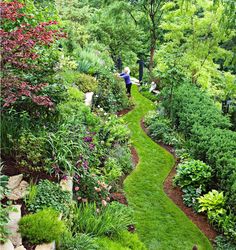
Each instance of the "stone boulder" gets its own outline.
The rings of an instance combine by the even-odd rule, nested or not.
[[[7,228],[11,233],[9,237],[9,238],[15,247],[18,247],[22,245],[22,239],[20,233],[18,232],[19,228],[18,223],[20,221],[21,217],[21,205],[13,205],[13,211],[9,212],[9,221],[7,225]]]
[[[11,241],[9,240],[4,244],[0,244],[0,249],[3,250],[14,250],[14,247]]]
[[[89,92],[85,93],[85,105],[91,107],[92,105],[92,100],[94,93],[92,92]]]
[[[24,180],[20,182],[18,186],[17,186],[13,189],[12,189],[8,195],[7,194],[8,199],[12,200],[16,200],[14,201],[24,198],[25,194],[26,196],[27,190],[27,189],[29,185],[26,181],[25,182]]]
[[[38,245],[36,246],[35,250],[55,250],[56,248],[56,246],[55,241],[53,242],[48,244],[44,244]]]
[[[26,250],[26,248],[22,245],[16,248],[14,249],[17,250]]]
[[[11,191],[12,190],[19,186],[23,178],[23,174],[18,174],[20,175],[17,175],[9,177],[8,184],[7,188],[8,187]]]

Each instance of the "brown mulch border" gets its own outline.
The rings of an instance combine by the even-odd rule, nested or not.
[[[125,115],[131,111],[132,109],[133,111],[134,105],[133,105],[128,108],[117,112],[116,115],[119,117],[121,117]]]
[[[164,190],[167,195],[186,215],[206,236],[212,243],[218,234],[217,233],[208,222],[206,215],[202,214],[198,214],[194,212],[192,208],[187,207],[184,203],[182,197],[183,193],[181,189],[178,187],[174,187],[173,184],[173,179],[176,173],[176,168],[178,164],[178,160],[176,157],[175,152],[172,146],[163,143],[155,142],[165,149],[174,156],[175,160],[176,163],[167,177],[164,182]],[[148,136],[148,130],[145,126],[143,119],[139,122],[142,128]]]

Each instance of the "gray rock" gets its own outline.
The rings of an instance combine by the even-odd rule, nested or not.
[[[18,185],[19,187],[19,185],[23,178],[23,174],[18,174],[20,175],[11,176],[9,179],[8,184],[8,188],[11,190],[15,189]]]
[[[85,92],[85,104],[86,106],[90,106],[91,107],[92,106],[92,102],[93,94],[95,93],[91,92],[87,92],[86,94]]]
[[[55,250],[56,249],[56,245],[54,240],[52,243],[46,244],[37,245],[35,249],[36,250]]]
[[[14,250],[14,247],[11,241],[9,240],[4,244],[0,244],[0,249],[3,250]]]
[[[27,189],[29,185],[26,181],[21,181],[19,185],[10,192],[11,193],[7,195],[8,199],[13,200],[18,200],[24,198],[25,194],[26,196],[27,190]]]
[[[21,205],[14,205],[11,207],[13,207],[15,211],[11,211],[9,214],[9,221],[7,225],[7,227],[11,233],[9,237],[9,238],[15,247],[21,246],[22,244],[22,239],[20,233],[18,233],[19,226],[18,225],[19,220],[20,222],[21,216]]]

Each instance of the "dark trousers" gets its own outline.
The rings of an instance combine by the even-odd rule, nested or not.
[[[131,95],[131,91],[132,83],[128,84],[126,84],[126,88],[128,96],[129,95]]]

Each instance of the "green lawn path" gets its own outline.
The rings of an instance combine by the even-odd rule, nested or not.
[[[149,138],[142,129],[140,125],[140,121],[147,112],[155,108],[152,102],[141,95],[138,91],[137,85],[132,87],[132,94],[135,105],[134,109],[123,117],[131,131],[131,139],[133,144],[136,149],[139,156],[139,163],[134,171],[125,179],[124,187],[128,200],[130,206],[134,209],[137,232],[142,242],[144,242],[148,249],[153,250],[178,250],[191,250],[196,243],[199,250],[205,250],[212,249],[211,243],[192,221],[168,198],[163,189],[163,183],[174,164],[174,159],[172,155]]]

